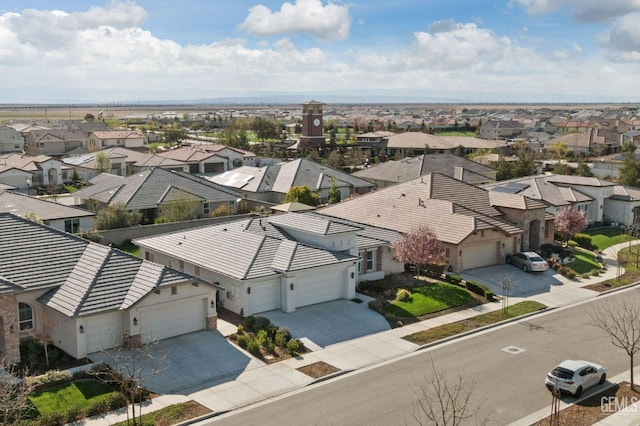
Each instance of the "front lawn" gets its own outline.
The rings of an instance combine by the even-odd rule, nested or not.
[[[595,254],[584,250],[576,249],[572,255],[575,259],[575,260],[571,262],[563,265],[575,271],[577,275],[581,276],[584,275],[590,275],[593,271],[601,269],[600,263],[595,260]]]
[[[167,426],[176,424],[205,415],[212,411],[194,401],[189,401],[187,402],[168,406],[156,411],[150,413],[144,414],[144,408],[142,418],[137,420],[137,424],[141,426]],[[125,426],[131,423],[129,422],[121,422],[114,425],[117,426]]]
[[[81,409],[85,409],[95,401],[103,400],[107,401],[114,390],[107,385],[95,380],[78,380],[73,382],[47,387],[46,389],[34,392],[29,398],[40,415],[54,412],[59,413],[67,412],[69,408],[74,407]]]
[[[430,284],[407,288],[411,293],[411,298],[407,301],[394,301],[389,305],[385,307],[385,312],[389,313],[397,317],[402,318],[418,317],[446,309],[462,305],[474,299],[467,290],[458,286],[442,282],[436,282]]]
[[[506,313],[500,310],[479,315],[458,322],[445,324],[433,328],[408,335],[402,338],[419,345],[422,345],[469,331],[491,324],[523,315],[529,313],[544,309],[546,305],[533,301],[523,301],[508,307],[508,311]]]
[[[621,227],[608,227],[604,228],[597,228],[584,230],[583,233],[587,234],[592,236],[592,244],[600,250],[604,250],[607,248],[616,244],[629,241],[629,236]]]

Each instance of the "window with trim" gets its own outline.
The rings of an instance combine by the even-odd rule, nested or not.
[[[74,233],[78,232],[79,228],[79,219],[77,218],[75,219],[69,219],[65,220],[65,231],[68,233]]]
[[[152,261],[152,262],[154,261],[154,257],[153,253],[151,253],[147,251],[146,253],[145,251],[145,260]]]
[[[19,327],[20,331],[33,329],[34,327],[33,308],[29,305],[25,303],[18,303],[19,319]]]
[[[210,214],[210,203],[206,202],[204,203],[203,204],[203,214],[207,215]]]
[[[376,262],[376,251],[374,250],[368,250],[366,254],[366,271],[371,271],[375,270]]]
[[[178,287],[176,286],[172,286],[171,289],[171,294],[173,295],[177,295],[178,293]]]
[[[184,271],[184,262],[183,260],[179,260],[178,267],[178,268],[180,271]]]

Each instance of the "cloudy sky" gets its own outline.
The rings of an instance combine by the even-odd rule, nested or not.
[[[333,101],[407,100],[477,102],[640,102],[640,0],[193,0],[1,0],[0,5],[0,102],[128,102],[158,100],[201,100],[228,97],[273,100],[277,96]]]

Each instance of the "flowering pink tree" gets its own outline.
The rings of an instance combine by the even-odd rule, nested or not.
[[[421,269],[425,265],[444,262],[444,250],[442,244],[437,238],[435,233],[431,228],[424,226],[420,226],[416,231],[407,234],[400,240],[393,244],[395,258],[399,261],[410,264],[415,265],[419,278]]]
[[[557,213],[555,221],[555,227],[563,236],[566,242],[570,239],[577,233],[585,229],[586,225],[586,215],[572,206],[561,208]]]

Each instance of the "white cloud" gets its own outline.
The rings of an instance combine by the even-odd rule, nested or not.
[[[516,3],[524,7],[529,13],[534,15],[554,13],[564,9],[569,9],[572,17],[578,21],[583,22],[605,22],[619,16],[622,16],[635,11],[640,11],[640,0],[515,0]]]
[[[330,3],[323,7],[322,0],[296,0],[295,5],[286,1],[276,13],[262,5],[256,5],[249,9],[249,15],[237,28],[253,35],[268,36],[282,34],[293,34],[308,33],[321,40],[342,40],[348,38],[351,22],[348,6],[342,6]]]
[[[617,19],[613,22],[610,28],[597,35],[597,39],[601,46],[606,49],[614,59],[622,61],[640,61],[640,27],[638,23],[640,19],[640,13],[632,13]]]

